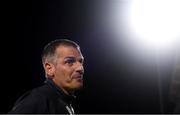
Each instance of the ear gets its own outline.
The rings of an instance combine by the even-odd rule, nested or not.
[[[45,63],[44,66],[45,72],[48,76],[48,78],[52,79],[54,76],[55,67],[54,66],[52,63]]]

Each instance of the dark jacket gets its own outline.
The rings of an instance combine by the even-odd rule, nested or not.
[[[14,107],[13,108],[9,113],[9,114],[13,113],[18,114],[22,114],[20,113],[27,114],[29,113],[32,114],[36,113],[41,114],[39,113],[44,114],[48,113],[51,114],[74,114],[74,111],[71,105],[71,103],[74,98],[74,96],[69,96],[64,94],[61,89],[56,86],[51,80],[46,80],[44,84],[41,86],[30,91],[26,93],[17,100]]]

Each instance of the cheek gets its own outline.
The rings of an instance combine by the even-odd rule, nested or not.
[[[72,80],[73,75],[75,72],[75,68],[71,67],[66,67],[65,69],[64,67],[64,72],[65,76],[67,79],[71,79]]]
[[[72,75],[74,70],[72,68],[68,67],[60,67],[56,69],[57,76],[64,78],[62,79],[67,79],[71,78]]]
[[[69,68],[69,67],[64,70],[64,71],[67,76],[72,77],[72,75],[74,71],[74,69],[73,68]]]

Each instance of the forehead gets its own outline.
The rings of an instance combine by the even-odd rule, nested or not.
[[[76,57],[83,58],[82,54],[79,48],[77,48],[70,46],[59,46],[56,50],[56,55],[57,53],[58,57],[66,57],[71,56]]]

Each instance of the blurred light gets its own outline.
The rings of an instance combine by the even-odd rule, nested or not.
[[[171,48],[179,37],[180,37],[180,12],[179,14],[180,8],[180,0],[132,0],[129,6],[129,12],[128,10],[129,15],[128,19],[129,23],[129,26],[132,32],[136,37],[139,42],[145,46],[162,50],[164,49]]]
[[[115,36],[116,39],[117,37],[116,44],[118,41],[122,44],[119,44],[120,48],[124,48],[130,57],[136,60],[137,58],[140,63],[144,61],[146,63],[150,64],[155,61],[158,57],[164,63],[168,63],[168,59],[170,62],[174,57],[176,49],[179,47],[180,37],[180,0],[118,0],[114,0],[111,6],[111,9],[108,16],[109,20],[109,25],[108,25],[112,32]]]

